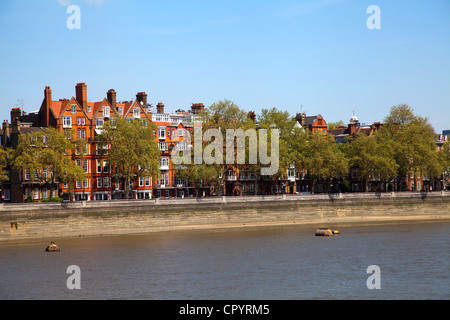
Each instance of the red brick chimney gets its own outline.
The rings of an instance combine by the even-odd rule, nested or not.
[[[191,108],[193,113],[196,114],[204,110],[204,106],[203,103],[194,103],[196,104],[192,104]]]
[[[356,133],[356,123],[352,120],[351,120],[349,125],[348,126],[349,130],[349,134],[351,135]]]
[[[160,102],[157,104],[157,113],[160,114],[164,113],[164,104]]]
[[[76,86],[76,99],[82,108],[83,110],[87,111],[87,86],[84,84],[86,83],[78,83]]]
[[[138,92],[136,96],[137,101],[141,104],[141,101],[143,105],[147,105],[147,94],[144,92]]]
[[[50,124],[50,110],[52,102],[52,94],[50,86],[46,86],[44,92],[44,100],[41,107],[40,111],[41,115],[39,117],[40,126],[44,127],[48,127]],[[13,119],[10,120],[13,121]]]
[[[113,89],[109,89],[107,93],[107,99],[110,105],[115,109],[116,109],[116,91]]]

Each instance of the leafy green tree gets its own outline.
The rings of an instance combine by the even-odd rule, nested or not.
[[[155,180],[159,173],[160,161],[160,154],[154,133],[156,128],[152,122],[143,122],[136,120],[129,122],[120,118],[116,118],[114,122],[109,121],[104,125],[102,134],[99,137],[99,143],[111,145],[108,151],[108,157],[111,168],[111,172],[114,172],[115,178],[123,181],[125,199],[130,192],[130,183],[142,176],[151,176]]]
[[[279,184],[283,180],[287,178],[287,171],[292,167],[294,167],[297,159],[292,151],[292,144],[299,132],[295,130],[297,121],[286,111],[281,111],[274,107],[270,109],[262,109],[261,114],[258,118],[259,128],[262,129],[266,129],[268,133],[268,145],[266,150],[271,150],[271,142],[269,132],[273,129],[277,129],[279,133],[278,164],[278,170],[275,174],[271,176],[272,181],[274,181]],[[280,190],[279,186],[277,190]]]
[[[333,137],[317,132],[312,133],[308,131],[306,133],[306,140],[303,146],[298,146],[302,149],[296,152],[300,153],[301,165],[307,172],[307,174],[312,180],[312,193],[315,192],[317,181],[322,180],[326,180],[329,184],[334,179],[342,179],[348,172],[348,161],[336,143]]]
[[[65,134],[51,127],[39,131],[35,131],[25,135],[20,135],[17,147],[12,151],[12,163],[14,168],[22,171],[28,169],[37,176],[38,180],[42,182],[51,189],[50,201],[57,184],[63,182],[69,182],[69,189],[73,188],[73,181],[86,179],[86,175],[83,171],[82,166],[77,166],[72,157],[82,153],[83,145],[83,141],[78,141],[74,144],[69,140],[67,140]]]
[[[392,144],[392,150],[394,150],[394,157],[398,166],[398,176],[405,176],[414,175],[414,185],[416,186],[417,177],[421,175],[427,175],[432,179],[441,176],[443,168],[436,149],[436,137],[434,129],[427,119],[419,116],[414,115],[413,109],[406,105],[399,105],[391,108],[390,114],[385,118],[386,124],[385,128],[379,133],[381,139],[387,143]]]
[[[351,137],[349,142],[343,148],[349,163],[350,167],[358,168],[361,176],[363,178],[365,186],[365,191],[368,192],[368,186],[370,178],[374,179],[377,174],[380,179],[386,180],[395,177],[397,166],[393,157],[383,145],[378,143],[378,141],[375,136],[358,135],[355,137]]]
[[[9,161],[8,162],[9,155],[11,151],[8,149],[7,149],[0,147],[0,183],[10,180],[7,172],[5,169],[7,168]]]
[[[336,122],[328,122],[327,125],[328,129],[336,129],[340,127],[341,126],[345,126],[344,122],[341,120],[340,120]]]

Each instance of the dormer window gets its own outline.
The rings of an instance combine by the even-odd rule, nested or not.
[[[103,116],[106,117],[110,117],[110,108],[106,106],[104,106],[103,109]]]

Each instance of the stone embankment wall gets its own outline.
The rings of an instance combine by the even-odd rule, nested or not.
[[[446,192],[435,192],[431,193],[395,193],[300,195],[238,197],[215,197],[196,199],[162,199],[123,201],[60,203],[8,204],[0,205],[0,240],[12,240],[42,238],[51,238],[142,233],[164,231],[257,226],[270,226],[296,224],[303,224],[328,226],[355,223],[402,221],[419,221],[450,220],[450,195]]]

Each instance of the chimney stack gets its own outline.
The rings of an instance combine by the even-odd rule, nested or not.
[[[250,111],[248,114],[248,116],[255,124],[256,122],[256,115],[254,111]]]
[[[138,92],[136,96],[136,98],[141,105],[141,101],[143,105],[147,105],[147,94],[144,92]]]
[[[191,108],[193,113],[196,114],[204,110],[204,106],[203,103],[194,103],[196,104],[192,104]]]
[[[78,83],[76,86],[76,99],[82,108],[83,110],[87,111],[87,86],[84,84],[86,83]]]
[[[354,120],[350,120],[350,124],[348,126],[349,130],[349,134],[352,135],[356,133],[356,122],[355,124]]]
[[[157,113],[159,114],[163,114],[164,112],[164,104],[160,102],[157,104]]]
[[[116,109],[116,91],[113,89],[109,89],[107,93],[107,99],[109,103],[113,109]]]

